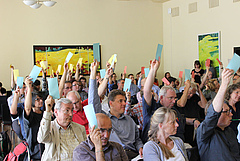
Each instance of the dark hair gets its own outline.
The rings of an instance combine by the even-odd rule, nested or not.
[[[237,90],[235,89],[240,89],[240,84],[236,83],[238,84],[233,84],[228,87],[225,95],[225,100],[228,101],[229,101],[230,98],[232,93],[233,93],[233,91]]]
[[[119,79],[117,82],[117,84],[121,82],[122,80],[125,81],[124,79]]]
[[[175,84],[176,78],[172,77],[169,77],[168,80],[171,85],[171,82],[174,82]]]
[[[141,73],[141,72],[141,71],[136,74],[137,75]]]
[[[128,74],[128,78],[131,76],[135,76],[132,74]]]
[[[35,86],[39,86],[40,84],[40,82],[37,78],[33,84]]]
[[[170,72],[165,72],[165,77],[166,79],[166,75],[169,74],[170,76]]]
[[[80,80],[85,80],[86,82],[86,78],[85,77],[81,77]]]
[[[72,85],[72,82],[70,81],[65,81],[65,83],[71,83]]]
[[[2,83],[0,81],[0,87],[2,87]]]
[[[201,66],[200,62],[201,61],[197,60],[194,62],[194,67],[195,69],[195,65],[199,65],[199,69]]]
[[[125,92],[121,90],[115,89],[114,89],[109,93],[108,98],[108,100],[109,108],[110,106],[109,102],[112,101],[114,101],[116,96],[119,95],[121,95],[125,97]]]

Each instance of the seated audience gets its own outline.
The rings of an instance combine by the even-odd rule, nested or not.
[[[85,114],[83,107],[82,101],[80,95],[79,96],[78,92],[74,91],[70,91],[67,95],[66,98],[70,100],[73,104],[73,112],[72,121],[79,124],[84,126],[86,131],[86,134],[89,134],[89,130],[88,121]]]
[[[113,141],[118,142],[123,145],[129,159],[135,158],[138,154],[142,155],[142,149],[143,145],[141,140],[139,137],[139,131],[136,124],[135,123],[132,119],[132,118],[124,114],[126,104],[125,93],[124,91],[118,90],[115,89],[110,92],[108,97],[108,101],[110,108],[110,112],[107,114],[110,118],[112,122],[113,131],[115,135],[119,140],[115,140]],[[101,108],[101,104],[97,90],[96,83],[96,71],[99,65],[99,62],[95,62],[91,64],[91,72],[89,81],[90,85],[89,94],[89,104],[93,104],[96,113],[104,113]],[[108,73],[105,76],[109,77]]]
[[[159,161],[169,160],[176,161],[174,160],[184,161],[184,160],[188,161],[187,155],[183,141],[179,138],[170,135],[175,135],[177,131],[178,124],[176,121],[176,113],[174,110],[164,107],[157,109],[154,113],[151,119],[151,123],[150,128],[148,133],[149,137],[149,141],[144,145],[143,152],[144,160],[147,161],[154,161],[159,160]]]
[[[166,86],[162,87],[159,94],[160,101],[158,104],[154,99],[151,90],[154,81],[155,75],[160,65],[160,61],[154,60],[153,62],[152,60],[151,68],[148,75],[144,88],[144,95],[142,105],[143,103],[143,124],[142,139],[144,143],[147,142],[148,138],[148,132],[150,125],[150,119],[155,111],[160,107],[165,107],[170,108],[176,111],[177,115],[177,121],[179,125],[177,129],[177,131],[176,136],[180,137],[184,142],[185,140],[184,136],[185,130],[185,126],[186,122],[189,125],[194,125],[195,129],[200,123],[200,122],[194,118],[184,118],[176,108],[175,109],[176,106],[183,107],[185,106],[187,99],[188,92],[185,92],[177,102],[176,99],[176,94],[175,90],[171,87],[170,86]],[[185,90],[190,87],[190,82],[189,80],[185,82],[186,85]]]
[[[224,96],[228,87],[228,85],[233,75],[233,70],[224,69],[222,73],[222,82],[218,92],[212,103],[209,107],[204,121],[200,125],[197,130],[197,141],[199,153],[200,157],[202,161],[208,160],[227,161],[240,160],[239,148],[236,136],[234,132],[230,126],[229,128],[232,118],[232,114],[228,106],[223,106],[224,102]]]
[[[54,109],[54,113],[56,117],[55,121],[51,121],[53,101],[52,97],[49,95],[45,102],[46,109],[44,112],[38,134],[37,139],[39,143],[45,143],[45,150],[42,156],[42,160],[46,161],[59,160],[72,160],[73,155],[73,151],[81,142],[86,140],[86,132],[83,126],[76,123],[72,122],[73,110],[73,105],[70,100],[66,98],[62,98],[56,102]]]
[[[231,110],[232,116],[233,119],[237,119],[234,121],[232,121],[230,125],[230,126],[233,130],[237,136],[238,132],[237,127],[240,122],[240,120],[236,120],[239,119],[240,117],[240,102],[239,104],[240,98],[240,84],[236,83],[238,84],[233,84],[228,87],[225,96],[225,101],[223,105],[225,108],[229,108]]]
[[[106,115],[101,113],[97,113],[99,114],[96,114],[98,126],[96,130],[94,125],[92,129],[91,128],[90,134],[87,138],[87,140],[82,142],[81,144],[77,146],[73,152],[73,161],[78,161],[82,160],[91,161],[101,161],[105,160],[110,161],[124,161],[128,160],[127,156],[124,150],[121,145],[115,142],[109,141],[110,136],[112,128],[112,124],[110,118]]]

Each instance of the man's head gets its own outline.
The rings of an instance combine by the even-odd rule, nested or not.
[[[141,72],[141,71],[136,74],[136,78],[138,81],[141,73]]]
[[[82,101],[80,96],[78,92],[76,91],[71,91],[67,94],[66,98],[70,100],[72,102],[74,110],[77,111],[82,111]]]
[[[54,109],[54,113],[56,117],[58,124],[65,129],[66,129],[72,120],[73,112],[73,105],[71,101],[69,99],[65,98],[62,98],[56,102]]]
[[[68,95],[66,94],[72,90],[72,85],[70,81],[66,81],[64,85],[64,87],[63,91],[65,96]]]
[[[110,109],[110,113],[113,115],[120,115],[124,113],[126,104],[125,93],[126,92],[119,90],[115,89],[111,91],[108,96],[108,102]]]
[[[188,97],[186,98],[190,99],[195,93],[196,95],[197,87],[196,83],[191,83],[190,88],[188,92]],[[186,91],[185,89],[184,92]]]
[[[118,87],[118,90],[123,90],[124,85],[125,81],[124,79],[119,79],[117,83]]]
[[[113,73],[112,76],[112,81],[114,81],[115,82],[117,78],[117,77],[116,73]]]
[[[85,77],[81,77],[80,80],[82,83],[83,87],[87,86],[86,85],[86,78]]]
[[[106,115],[102,113],[97,113],[96,115],[98,126],[98,127],[100,130],[102,145],[102,146],[106,146],[108,142],[111,132],[112,128],[112,124],[110,118]]]
[[[223,109],[220,116],[218,121],[217,126],[223,129],[228,126],[230,125],[232,118],[233,115],[231,110],[230,110],[229,106],[225,105],[227,106],[223,106]]]
[[[233,78],[233,84],[235,84],[239,81],[236,80],[240,79],[240,76],[239,75],[235,73],[234,77]]]
[[[159,94],[160,102],[164,107],[171,108],[174,106],[176,99],[176,93],[173,87],[167,86],[163,86],[160,90]]]
[[[72,83],[72,90],[75,91],[80,91],[81,86],[81,82],[79,81],[73,80]]]
[[[131,78],[131,82],[134,83],[134,75],[133,74],[129,74],[128,77],[130,80]]]

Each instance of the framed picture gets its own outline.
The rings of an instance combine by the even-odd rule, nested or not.
[[[220,31],[211,33],[198,34],[198,53],[200,64],[201,62],[202,69],[206,69],[205,62],[208,59],[212,60],[211,61],[211,66],[215,68],[217,76],[218,78],[219,74],[219,64],[217,60],[215,59],[219,58],[221,61],[220,56]]]
[[[57,70],[58,70],[58,66],[61,65],[61,71],[59,74],[61,76],[64,70],[64,63],[67,56],[70,51],[73,55],[68,64],[69,68],[70,68],[71,63],[73,67],[73,73],[77,72],[76,71],[76,66],[78,62],[79,58],[83,58],[82,61],[82,65],[80,69],[80,74],[85,75],[89,75],[90,73],[90,68],[91,64],[94,60],[93,53],[93,45],[33,45],[34,63],[34,65],[41,67],[40,62],[44,60],[48,67],[47,72],[47,76],[49,76],[52,70],[53,71],[55,75]],[[100,47],[100,61],[101,59],[101,45]],[[101,61],[100,64],[99,69],[101,69]],[[41,72],[39,76],[41,76]]]

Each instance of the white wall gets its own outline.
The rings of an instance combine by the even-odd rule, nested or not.
[[[240,46],[240,21],[238,21],[240,13],[240,2],[234,3],[233,4],[233,0],[219,0],[219,7],[209,8],[209,0],[172,0],[163,4],[163,27],[164,61],[164,71],[170,71],[172,75],[177,76],[180,70],[188,69],[192,69],[194,60],[198,58],[198,52],[197,35],[199,34],[212,32],[221,31],[221,58],[225,67],[226,67],[228,63],[228,59],[231,59],[233,52],[233,46]],[[178,6],[179,8],[180,15],[176,17],[172,17],[168,13],[168,8],[173,8]],[[197,2],[198,11],[193,13],[188,13],[188,5],[193,2]]]
[[[156,53],[157,43],[162,43],[163,28],[162,19],[162,4],[153,2],[149,0],[124,1],[116,0],[55,0],[58,2],[54,7],[50,8],[43,6],[36,10],[27,6],[20,0],[0,0],[0,52],[1,56],[0,63],[0,80],[7,89],[10,89],[10,70],[9,65],[13,64],[15,68],[20,70],[20,76],[25,76],[30,73],[33,63],[33,53],[32,48],[33,44],[57,44],[90,44],[98,42],[102,45],[102,65],[105,66],[105,63],[113,53],[118,53],[118,61],[116,73],[119,75],[124,70],[124,66],[127,65],[127,73],[136,73],[140,70],[140,66],[149,66],[149,60],[154,58]]]

